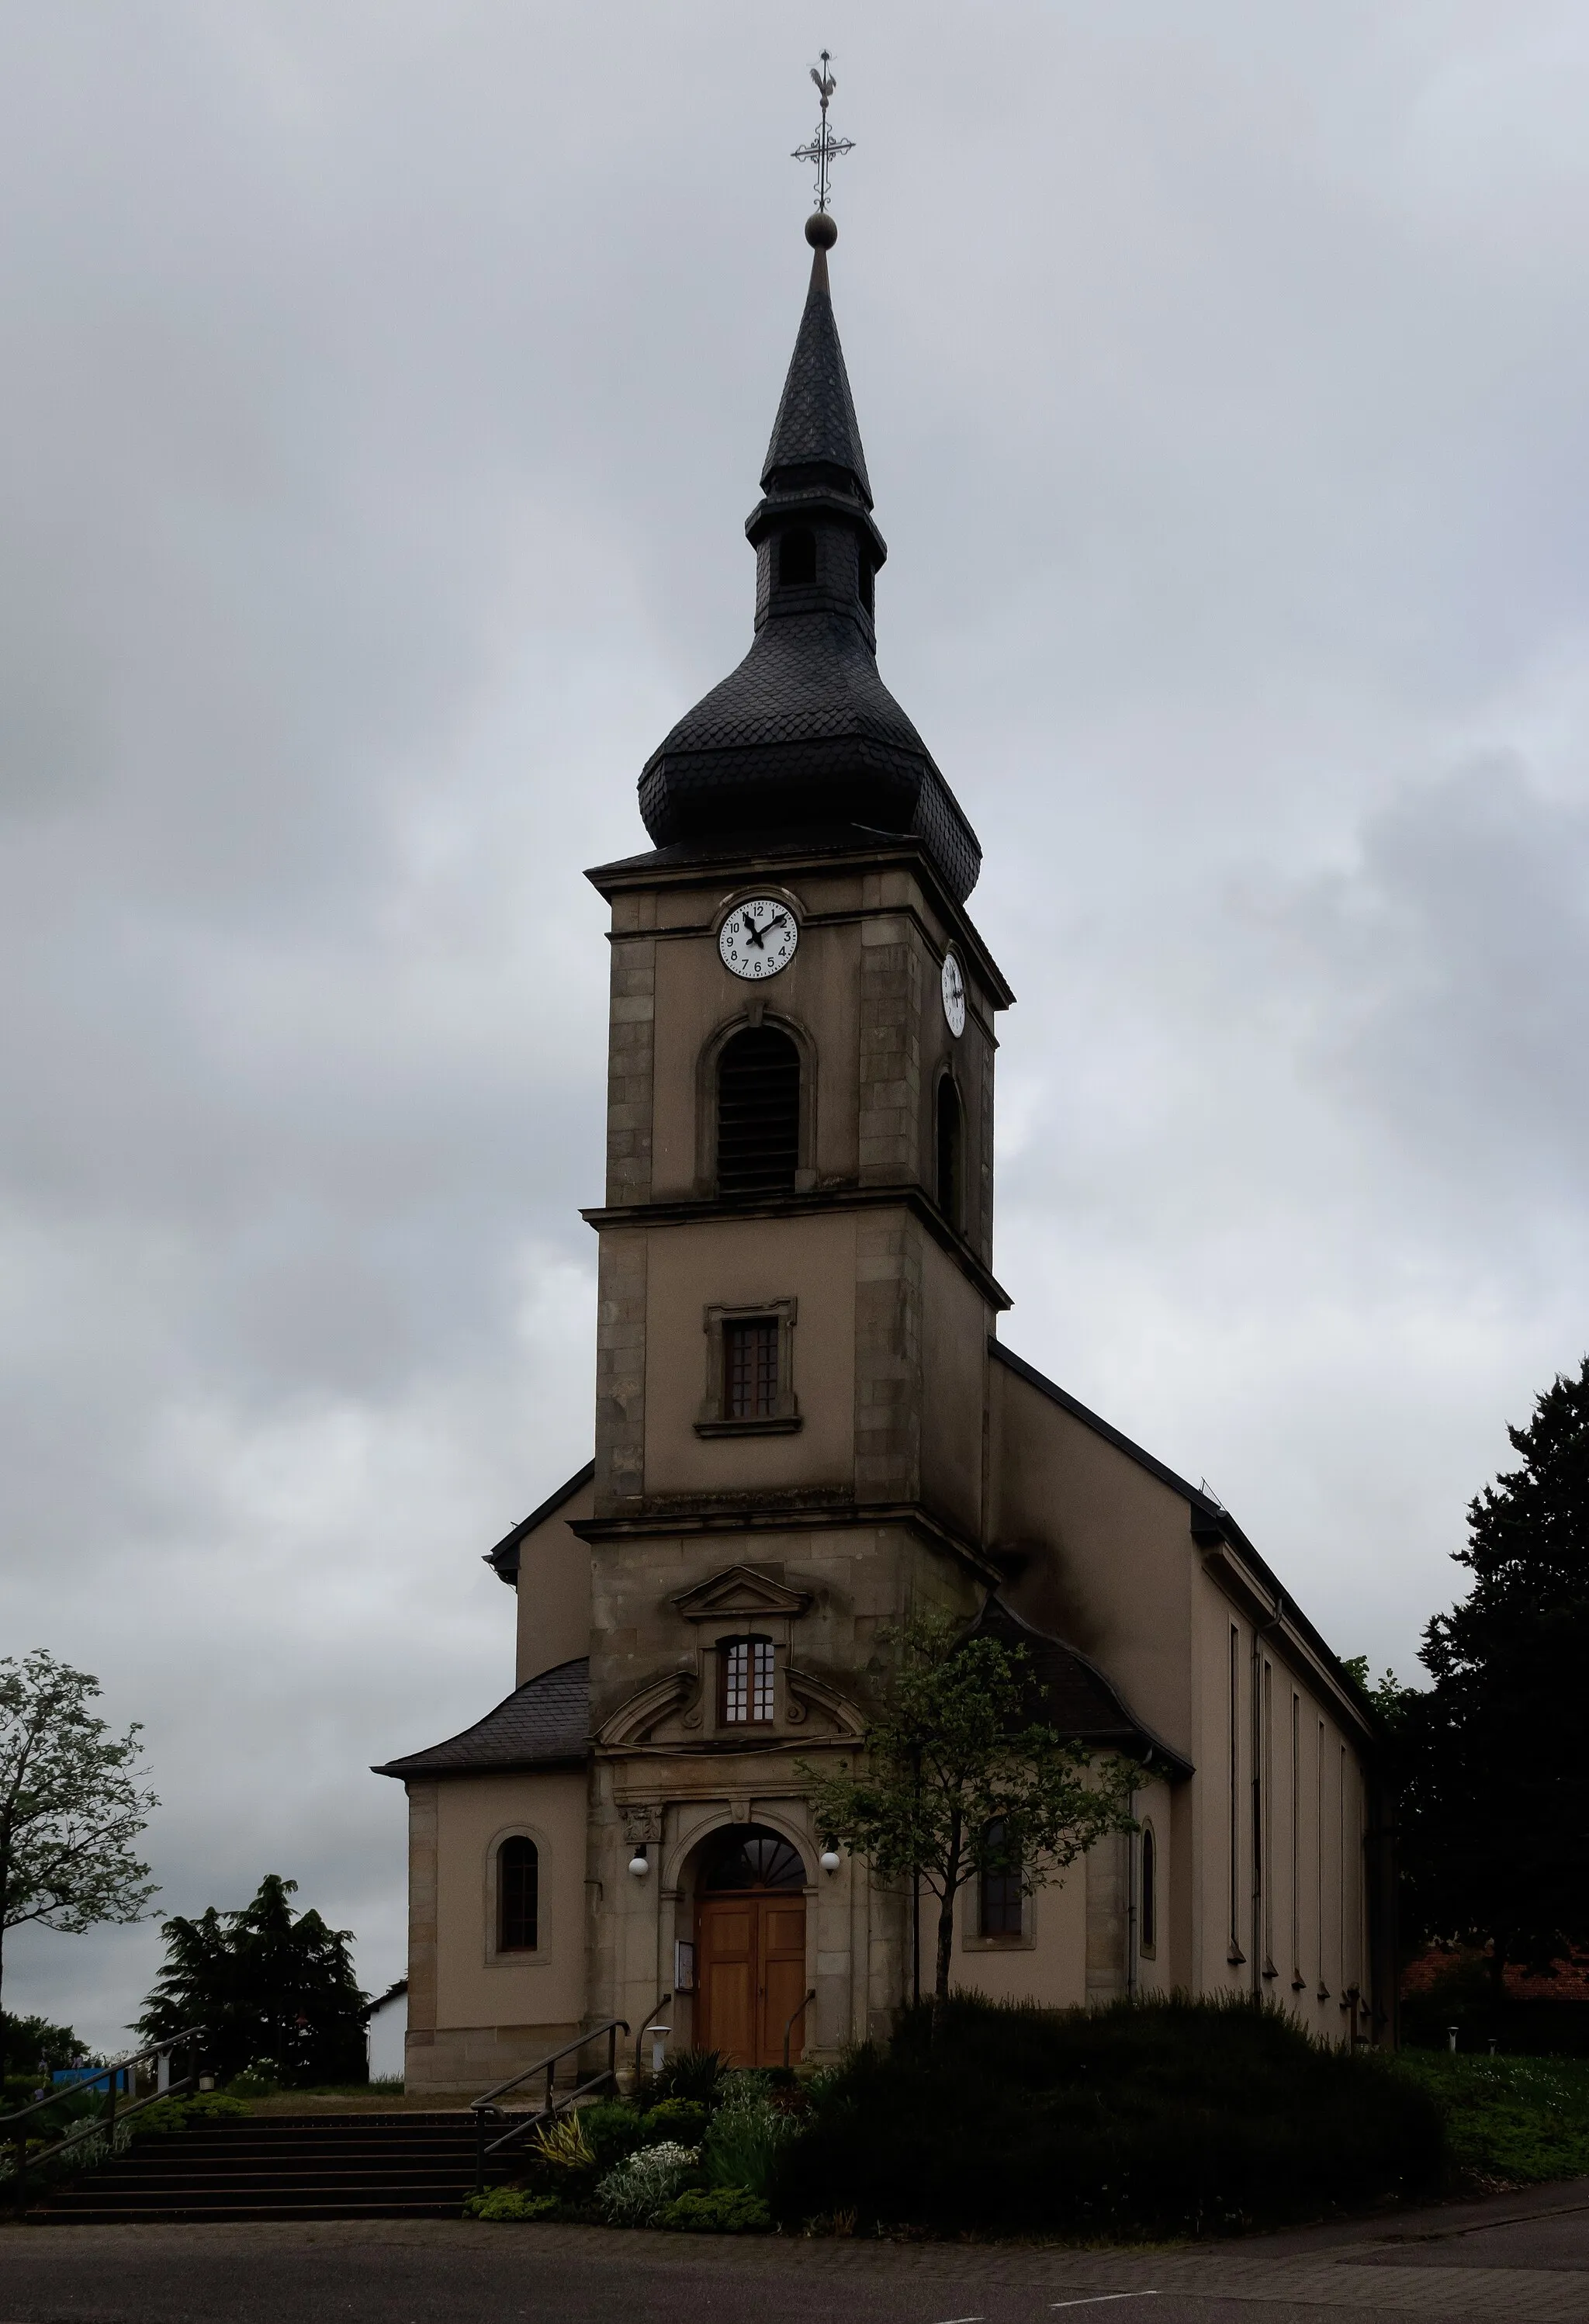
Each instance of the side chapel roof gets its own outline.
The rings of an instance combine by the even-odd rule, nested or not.
[[[1026,1715],[1053,1728],[1067,1738],[1128,1755],[1177,1780],[1191,1776],[1194,1766],[1136,1717],[1111,1681],[1084,1653],[1029,1623],[995,1594],[988,1599],[971,1635],[993,1637],[1006,1647],[1026,1651],[1032,1684]]]
[[[578,1657],[562,1664],[523,1683],[473,1726],[435,1746],[374,1767],[374,1773],[402,1779],[505,1770],[583,1767],[589,1757],[589,1657]]]

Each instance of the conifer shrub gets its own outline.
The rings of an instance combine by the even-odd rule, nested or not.
[[[910,2224],[933,2230],[1107,2234],[1221,2234],[1430,2190],[1438,2181],[1444,2142],[1439,2111],[1427,2094],[1376,2053],[1325,2049],[1278,2009],[1252,2000],[1121,2002],[1096,2011],[1058,2011],[954,1995],[934,2031],[928,2008],[908,2013],[889,2046],[866,2045],[811,2082],[804,2134],[778,2147],[768,2189],[773,2212],[789,2223],[854,2213],[859,2226]]]

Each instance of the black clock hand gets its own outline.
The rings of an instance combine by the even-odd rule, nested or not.
[[[744,916],[744,926],[748,936],[759,949],[764,950],[764,937],[747,912]]]

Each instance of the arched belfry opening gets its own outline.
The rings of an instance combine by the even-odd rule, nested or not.
[[[779,1028],[766,1025],[744,1028],[726,1040],[718,1057],[716,1082],[716,1183],[718,1194],[725,1197],[769,1194],[793,1191],[799,1162],[800,1116],[800,1056],[795,1042]]]
[[[807,1989],[805,1865],[798,1849],[782,1834],[758,1825],[731,1825],[711,1837],[701,1857],[696,1886],[697,1986],[693,2042],[698,2046],[720,2050],[737,2068],[781,2064],[787,2030],[791,2062],[802,2055],[801,2003]]]
[[[963,1228],[964,1192],[964,1110],[953,1077],[946,1072],[938,1080],[936,1100],[935,1145],[935,1197],[939,1209],[956,1228]]]
[[[809,527],[797,526],[781,532],[778,541],[778,577],[781,586],[813,586],[818,579],[818,553],[816,534]]]

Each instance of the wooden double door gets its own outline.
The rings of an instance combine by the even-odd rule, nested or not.
[[[711,1895],[701,1902],[697,1915],[696,2043],[723,2052],[734,2068],[781,2065],[785,2028],[806,1993],[805,1897],[799,1892],[767,1890]],[[797,2020],[790,2034],[790,2061],[798,2061],[802,2053],[803,2020]]]

